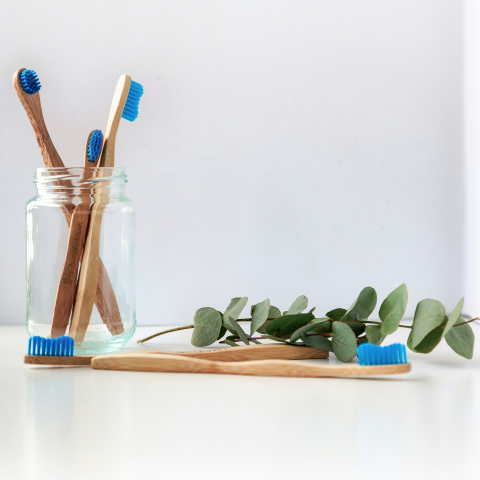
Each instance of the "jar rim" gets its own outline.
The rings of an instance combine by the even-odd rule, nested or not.
[[[91,188],[97,186],[117,186],[125,184],[127,180],[126,168],[122,167],[54,167],[50,168],[44,167],[39,167],[35,169],[34,182],[38,187],[47,188]]]

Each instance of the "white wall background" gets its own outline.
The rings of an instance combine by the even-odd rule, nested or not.
[[[231,297],[247,295],[255,303],[269,296],[274,304],[285,309],[298,294],[306,294],[321,313],[335,307],[349,306],[361,288],[370,284],[383,296],[405,281],[410,291],[409,315],[420,298],[438,298],[450,311],[465,292],[465,253],[464,4],[456,0],[320,0],[164,1],[41,1],[3,2],[0,17],[0,159],[2,165],[0,259],[0,324],[23,324],[25,317],[24,203],[34,194],[32,174],[42,163],[30,125],[11,85],[11,74],[20,67],[34,68],[41,78],[44,113],[52,137],[67,166],[81,165],[85,138],[92,128],[105,128],[111,96],[119,75],[126,72],[146,88],[135,123],[122,122],[117,142],[117,165],[128,167],[130,196],[137,201],[137,307],[139,324],[189,323],[195,310],[203,305],[224,309]]]

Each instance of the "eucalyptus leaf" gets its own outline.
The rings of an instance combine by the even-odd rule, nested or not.
[[[272,335],[279,335],[277,336],[289,335],[299,328],[305,325],[314,319],[314,315],[309,313],[304,314],[288,315],[280,317],[272,321],[266,328],[267,334]]]
[[[229,345],[233,347],[235,347],[240,346],[238,345],[234,342],[230,340],[226,339],[224,342]]]
[[[266,329],[270,323],[274,321],[275,320],[267,320],[262,326],[257,329],[257,332],[263,335],[266,335],[267,333]]]
[[[354,332],[357,337],[361,335],[365,332],[366,328],[365,324],[363,322],[353,321],[345,321],[342,323],[346,323]]]
[[[328,320],[324,322],[319,322],[319,325],[315,327],[314,332],[317,333],[331,333],[332,331],[332,323],[334,323],[330,320]]]
[[[411,347],[415,348],[431,331],[443,323],[445,316],[445,308],[438,300],[426,299],[419,302],[416,308],[414,318],[410,341]]]
[[[427,354],[431,352],[441,341],[444,328],[447,323],[449,317],[445,316],[443,321],[439,328],[437,328],[428,333],[425,337],[416,347],[412,347],[412,331],[410,334],[407,341],[407,346],[413,351],[417,353]]]
[[[229,317],[237,320],[241,312],[245,306],[248,300],[248,297],[237,297],[232,299],[229,305],[225,311],[223,315],[223,323],[228,330],[234,333],[232,326],[229,324],[228,319]]]
[[[322,336],[310,336],[308,337],[304,337],[302,338],[303,342],[310,346],[320,350],[332,352],[333,348],[331,342],[326,337]]]
[[[277,318],[281,316],[282,316],[281,312],[278,308],[274,306],[270,306],[269,312],[268,314],[268,318]]]
[[[381,326],[379,325],[368,325],[366,328],[366,334],[368,342],[374,345],[381,345],[381,344],[386,337],[386,335],[381,334]]]
[[[286,313],[287,315],[291,315],[300,313],[304,311],[307,308],[308,304],[308,300],[306,296],[302,295],[301,295],[294,301]]]
[[[330,320],[326,318],[322,318],[324,319],[316,319],[306,325],[301,327],[294,331],[292,335],[291,334],[290,343],[294,343],[299,339],[306,333],[311,331],[318,327],[318,324],[324,322],[330,322]]]
[[[213,344],[219,336],[222,324],[222,317],[218,311],[209,307],[204,307],[196,311],[194,317],[194,328],[191,340],[192,345],[199,347],[207,346]]]
[[[379,316],[382,321],[382,324],[380,330],[383,335],[388,335],[393,333],[397,330],[405,312],[408,300],[408,293],[406,285],[402,284],[388,295],[383,302],[379,311]]]
[[[271,300],[267,299],[262,302],[252,306],[252,320],[250,328],[250,335],[252,336],[267,320],[270,309],[270,301]]]
[[[451,328],[455,325],[460,317],[463,308],[464,302],[464,301],[463,297],[462,297],[453,311],[450,316],[447,322],[443,331],[442,337],[445,337],[448,333]]]
[[[332,335],[333,333],[332,344],[333,352],[340,361],[347,362],[356,356],[357,343],[355,335],[351,328],[346,323],[335,321],[332,325]]]
[[[250,342],[252,342],[256,344],[260,344],[262,343],[257,340],[252,338],[250,338]]]
[[[313,313],[316,309],[316,307],[314,307],[310,310],[309,311],[308,313]]]
[[[220,332],[218,336],[217,341],[224,337],[224,334],[225,336],[227,330],[226,329],[224,325],[222,323],[221,327]]]
[[[243,342],[247,345],[251,344],[250,343],[245,333],[238,323],[232,317],[228,317],[229,322],[235,330]]]
[[[326,313],[326,317],[327,317],[333,320],[341,320],[345,314],[346,314],[347,310],[342,308],[337,308],[335,309],[330,311]]]
[[[361,338],[357,338],[357,345],[360,345],[365,343],[369,343],[367,338],[365,337],[359,337]]]
[[[475,337],[470,325],[467,324],[463,325],[452,327],[445,337],[447,344],[458,354],[468,359],[473,359],[474,343]],[[464,323],[464,319],[460,318],[456,321],[456,325],[460,323]]]
[[[369,315],[374,311],[377,301],[377,295],[375,290],[371,287],[365,287],[360,293],[358,297],[352,306],[345,314],[342,318],[342,322],[356,320],[360,321],[368,319]]]

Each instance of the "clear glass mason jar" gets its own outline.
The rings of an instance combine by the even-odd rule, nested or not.
[[[134,261],[135,255],[135,203],[124,194],[127,178],[124,167],[97,167],[93,168],[37,168],[35,178],[38,193],[26,204],[27,321],[27,329],[30,336],[38,335],[47,338],[68,335],[75,339],[75,354],[109,353],[121,347],[133,336],[136,326]]]

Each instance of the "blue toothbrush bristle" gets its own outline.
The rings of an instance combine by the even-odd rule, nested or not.
[[[69,356],[73,356],[74,352],[74,342],[73,338],[66,336],[61,336],[57,338],[45,338],[38,336],[34,336],[29,339],[28,350],[28,355],[43,356],[59,356],[64,357]]]
[[[20,82],[24,91],[29,94],[35,94],[40,90],[41,86],[40,82],[35,71],[27,69],[20,73]]]
[[[143,86],[140,84],[132,80],[129,91],[125,106],[122,114],[122,118],[132,122],[138,117],[138,107],[140,99],[144,92]]]
[[[103,134],[101,130],[95,130],[92,134],[90,138],[87,150],[87,155],[88,161],[94,163],[98,158],[101,152],[103,141]]]
[[[358,363],[363,366],[372,365],[380,365],[403,364],[408,364],[406,346],[398,343],[383,347],[367,343],[360,345],[357,349]]]

